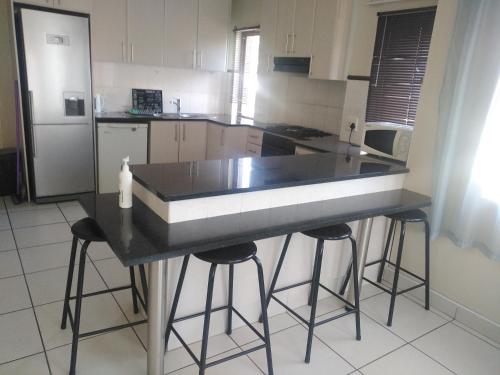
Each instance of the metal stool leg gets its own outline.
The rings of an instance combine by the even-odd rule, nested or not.
[[[395,301],[397,293],[397,289],[399,274],[401,263],[403,248],[406,225],[406,223],[401,221],[401,227],[397,257],[393,282],[391,297],[388,320],[387,325],[391,327],[392,323]]]
[[[131,285],[131,289],[133,305],[133,310],[136,315],[139,311],[137,297],[137,291],[135,277],[134,267],[130,266],[129,269]]]
[[[315,253],[312,278],[310,279],[314,280],[315,279],[315,275],[314,272],[316,271],[317,267],[318,258],[318,254],[316,251]],[[309,295],[308,300],[308,305],[310,306],[312,305],[313,289],[313,283],[311,283]]]
[[[316,268],[313,273],[312,287],[313,293],[308,333],[307,345],[306,349],[305,362],[308,363],[310,362],[313,335],[318,295],[322,261],[324,244],[324,240],[318,240],[316,253],[317,261]]]
[[[348,237],[351,242],[352,252],[352,265],[353,279],[354,295],[356,311],[355,315],[356,325],[356,338],[358,341],[361,340],[360,316],[360,298],[359,294],[358,275],[357,251],[356,241],[352,237]]]
[[[165,352],[167,349],[168,341],[171,333],[173,322],[178,304],[184,280],[190,256],[186,255],[183,260],[180,274],[177,286],[175,293],[174,298],[169,317],[167,324],[165,336]]]
[[[341,287],[339,291],[340,296],[341,295],[344,295],[348,285],[351,275],[353,265],[353,261],[351,257],[351,261],[347,269],[347,271],[344,277],[344,279]]]
[[[227,322],[227,326],[226,333],[231,336],[232,330],[232,320],[233,298],[233,293],[234,271],[234,265],[230,263],[229,268],[229,275],[228,296],[228,309]]]
[[[272,294],[274,291],[278,277],[286,255],[288,248],[292,235],[293,234],[288,234],[285,241],[280,257],[278,261],[277,267],[273,276],[268,293],[266,299],[266,310],[269,305],[271,298]],[[259,322],[263,323],[262,317],[262,313],[259,318]]]
[[[143,293],[144,302],[146,306],[146,312],[147,314],[148,298],[148,290],[146,274],[145,269],[145,267],[142,263],[140,266],[139,264],[139,269],[142,287]]]
[[[428,221],[424,221],[425,229],[425,309],[429,311],[430,303],[430,230]]]
[[[78,240],[77,236],[73,236],[72,248],[71,249],[70,261],[68,271],[66,287],[62,318],[61,329],[66,329],[68,311],[69,307],[69,300],[71,292],[73,275],[74,271],[75,262]]]
[[[202,344],[200,358],[200,362],[199,375],[204,375],[206,368],[206,359],[208,346],[208,342],[210,322],[214,284],[215,275],[218,264],[212,263],[210,268],[208,284],[206,304],[205,311],[203,333],[202,340]]]
[[[71,353],[70,368],[69,375],[75,375],[76,364],[78,344],[79,333],[81,312],[81,307],[83,290],[85,266],[86,254],[90,241],[85,241],[80,251],[80,259],[78,275],[77,290],[75,305],[75,312],[73,330],[72,344]]]
[[[253,259],[257,266],[259,286],[260,297],[262,313],[263,326],[264,330],[264,334],[266,349],[266,353],[268,369],[268,375],[274,375],[273,369],[271,348],[269,328],[268,322],[266,300],[266,296],[265,292],[263,270],[262,265],[259,259],[255,256],[251,259]]]
[[[395,232],[395,227],[396,221],[393,219],[391,219],[390,227],[389,230],[386,242],[386,244],[383,256],[380,264],[377,279],[377,283],[381,283],[383,275],[384,269],[388,254],[391,242],[391,237],[393,237],[393,233]]]

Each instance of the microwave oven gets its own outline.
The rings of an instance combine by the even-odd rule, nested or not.
[[[368,123],[365,126],[363,140],[361,144],[361,150],[371,155],[380,156],[405,162],[407,161],[413,130],[413,126],[392,124]]]

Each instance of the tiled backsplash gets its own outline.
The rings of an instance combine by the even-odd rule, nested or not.
[[[339,81],[314,80],[297,74],[277,73],[259,74],[259,90],[257,94],[255,116],[257,120],[268,122],[283,122],[315,128],[333,133],[339,134],[345,96],[346,82]]]
[[[224,113],[227,95],[231,75],[227,73],[213,73],[191,70],[113,63],[94,62],[93,71],[94,94],[101,94],[104,98],[104,110],[109,111],[121,111],[128,110],[131,106],[131,88],[159,89],[163,90],[163,112],[175,112],[176,108],[169,101],[174,97],[180,97],[182,101],[182,111],[194,113]]]

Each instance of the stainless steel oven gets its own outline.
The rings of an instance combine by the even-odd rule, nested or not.
[[[264,132],[263,136],[262,147],[262,151],[261,156],[264,157],[268,156],[289,155],[294,155],[295,151],[295,143],[290,139]]]

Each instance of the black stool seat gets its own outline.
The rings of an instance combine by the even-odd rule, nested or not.
[[[205,252],[194,254],[195,257],[199,259],[210,263],[217,264],[236,264],[244,262],[250,260],[256,254],[257,250],[255,243],[251,242],[249,243],[241,244],[227,247]]]
[[[351,236],[352,232],[351,228],[346,224],[335,225],[311,230],[302,232],[304,235],[318,239],[325,240],[341,240],[349,238]]]
[[[78,221],[71,226],[71,230],[73,235],[80,239],[85,241],[98,242],[102,242],[106,241],[104,234],[98,225],[93,219],[87,217]]]
[[[427,220],[427,214],[423,211],[419,209],[414,209],[416,210],[410,210],[390,215],[387,215],[388,218],[400,221],[407,222],[423,222]]]

